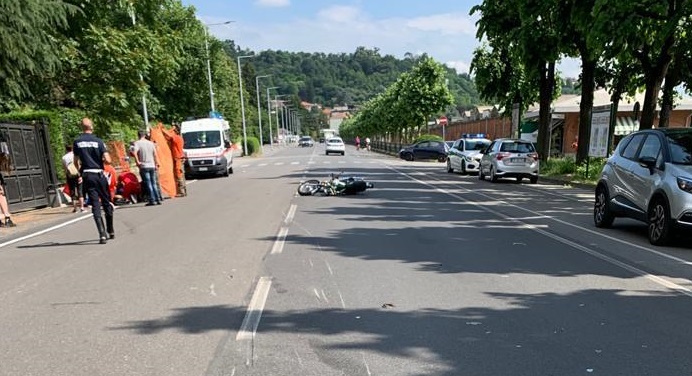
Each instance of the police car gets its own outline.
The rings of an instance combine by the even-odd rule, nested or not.
[[[461,138],[455,141],[448,152],[447,165],[447,171],[450,173],[458,171],[464,174],[471,172],[478,172],[482,155],[481,151],[488,147],[491,142],[484,134],[463,134]]]

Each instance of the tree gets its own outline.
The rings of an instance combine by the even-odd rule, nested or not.
[[[69,16],[79,13],[78,8],[62,1],[22,0],[3,0],[0,5],[0,90],[6,99],[20,99],[32,96],[28,85],[33,76],[49,75],[58,71],[61,65],[61,57],[62,53],[58,31],[67,27]]]

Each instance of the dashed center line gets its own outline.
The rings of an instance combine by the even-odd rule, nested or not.
[[[236,341],[238,341],[254,339],[268,295],[272,282],[271,277],[261,277],[257,284],[243,321],[236,337]]]

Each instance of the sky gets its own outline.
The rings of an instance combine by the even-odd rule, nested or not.
[[[265,0],[183,0],[183,4],[195,6],[200,21],[209,24],[235,21],[231,24],[209,26],[210,33],[221,39],[233,39],[239,46],[259,52],[268,49],[298,52],[353,53],[357,47],[378,48],[382,54],[390,54],[402,59],[407,52],[414,54],[426,53],[438,61],[456,69],[458,73],[467,73],[474,49],[481,44],[476,38],[476,27],[477,15],[469,15],[470,9],[481,1],[473,0]],[[577,77],[579,73],[578,61],[570,60],[560,64],[558,69],[567,77]]]

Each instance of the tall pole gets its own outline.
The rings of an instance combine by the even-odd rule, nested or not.
[[[263,152],[263,138],[262,123],[261,108],[260,95],[259,80],[260,78],[264,78],[271,77],[271,75],[264,75],[260,76],[256,76],[256,89],[257,103],[258,117],[258,121],[260,141],[260,148]]]
[[[145,91],[142,95],[143,119],[144,117],[145,126],[147,131],[151,130],[150,129],[148,117],[147,103],[146,98],[146,93]],[[136,18],[135,14],[134,5],[130,3],[130,13],[133,26],[136,26]],[[141,82],[144,83],[144,79],[142,74],[140,73],[139,72],[139,77]]]
[[[246,156],[248,155],[247,140],[246,123],[245,112],[243,91],[242,70],[240,63],[241,58],[247,58],[255,55],[246,55],[244,56],[238,56],[237,61],[239,81],[240,99],[241,105],[242,123],[244,147],[244,155]]]
[[[210,57],[208,39],[208,34],[207,27],[204,27],[205,33],[205,42],[206,58],[207,72],[209,89],[210,103],[210,110],[212,113],[215,112],[214,97],[211,70]]]
[[[266,87],[267,108],[269,127],[270,147],[273,147],[273,135],[272,124],[271,109],[270,90],[279,88],[277,87],[268,87],[267,89]],[[277,132],[277,136],[278,138],[278,134]]]
[[[206,61],[207,69],[207,75],[209,88],[210,104],[210,109],[212,113],[215,112],[214,96],[211,70],[210,55],[208,39],[209,38],[207,26],[212,26],[229,24],[235,21],[228,21],[224,22],[211,24],[204,24],[205,38]]]
[[[276,113],[276,117],[277,137],[277,141],[278,139],[278,138],[281,134],[279,127],[279,116],[278,109],[277,107]],[[281,94],[283,95],[274,95],[275,103],[279,103],[278,100],[278,98],[283,97],[288,95],[285,94]],[[281,103],[282,119],[283,121],[283,102],[281,102]]]

